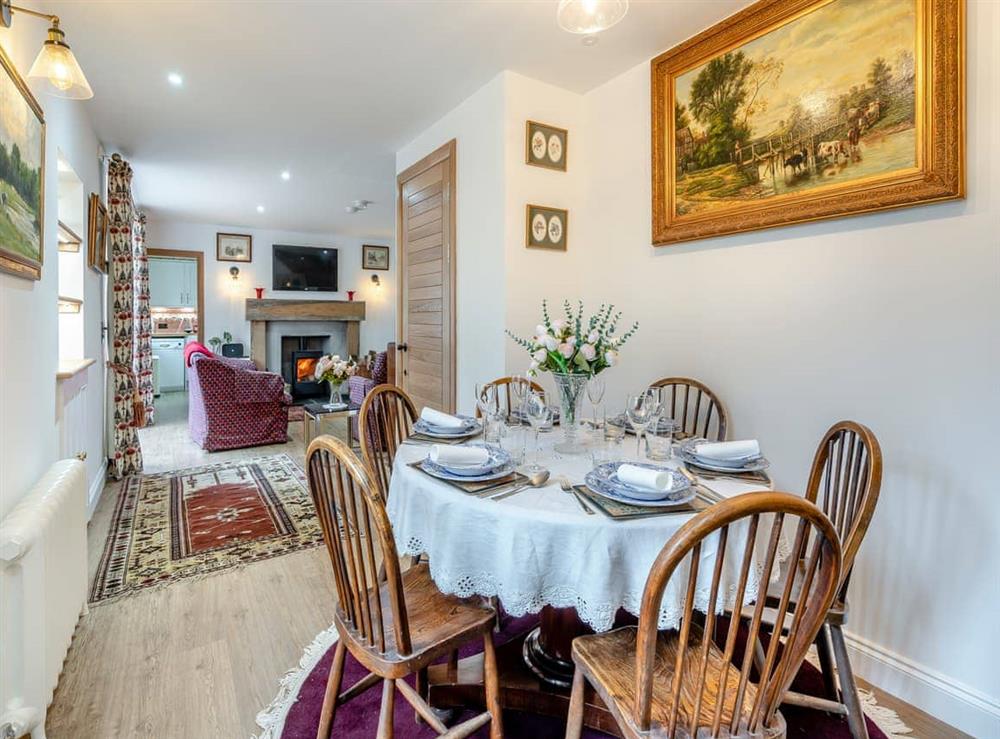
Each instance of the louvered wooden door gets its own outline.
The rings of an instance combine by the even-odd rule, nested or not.
[[[398,175],[398,214],[400,294],[399,315],[400,337],[397,381],[411,397],[418,409],[427,406],[448,412],[455,412],[455,317],[454,313],[455,251],[455,144],[453,140]]]

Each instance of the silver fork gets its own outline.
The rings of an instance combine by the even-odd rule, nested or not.
[[[572,494],[583,510],[589,515],[594,515],[594,511],[585,503],[581,496],[569,482],[566,478],[561,478],[559,481],[560,486],[564,493]]]

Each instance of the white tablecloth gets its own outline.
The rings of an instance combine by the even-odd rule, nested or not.
[[[651,565],[668,539],[692,514],[674,514],[627,521],[613,521],[600,512],[587,516],[573,497],[552,481],[545,487],[530,489],[499,502],[468,495],[407,465],[426,456],[429,446],[403,444],[396,457],[389,494],[388,509],[399,554],[427,554],[433,580],[443,592],[463,596],[498,596],[505,610],[515,616],[537,612],[544,606],[576,608],[581,619],[596,631],[610,630],[616,612],[620,607],[638,616],[644,587]],[[578,485],[592,466],[589,454],[569,456],[552,453],[551,446],[560,436],[559,430],[543,435],[545,451],[542,462],[555,477],[563,475]],[[731,527],[722,583],[725,607],[732,607],[746,534],[746,523]],[[676,627],[682,614],[688,567],[684,562],[668,584],[658,621],[661,629]],[[703,547],[696,593],[696,608],[706,610],[715,554],[711,543]],[[751,571],[747,603],[755,596],[769,528],[762,519],[757,538],[757,568]],[[765,488],[741,482],[713,480],[707,484],[721,495],[730,496]],[[634,450],[634,439],[626,439],[624,450]],[[787,547],[782,546],[778,555],[785,558]]]

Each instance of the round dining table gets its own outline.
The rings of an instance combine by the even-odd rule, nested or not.
[[[541,613],[539,626],[497,648],[503,706],[509,709],[556,716],[566,715],[572,676],[571,644],[576,635],[611,630],[617,623],[638,617],[645,583],[652,564],[667,541],[693,514],[691,510],[626,520],[612,519],[591,502],[589,515],[573,494],[563,490],[560,481],[579,486],[593,466],[589,452],[567,456],[552,449],[561,433],[541,434],[539,461],[551,474],[546,484],[494,501],[488,495],[503,493],[470,494],[419,469],[416,464],[427,456],[431,445],[412,442],[401,445],[394,461],[387,506],[399,555],[420,555],[427,560],[432,578],[442,592],[463,597],[479,596],[497,598],[504,612],[512,617]],[[429,696],[436,709],[483,705],[480,656],[431,670]],[[704,509],[712,499],[767,489],[766,484],[729,479],[706,480],[693,506]],[[666,588],[658,617],[659,629],[677,627],[687,584],[675,575]],[[585,724],[617,735],[614,722],[602,705],[586,704]],[[708,579],[696,588],[695,607],[703,611],[708,603],[711,567],[699,567]],[[739,557],[727,556],[733,571],[723,574],[722,587],[735,591]],[[635,439],[626,438],[619,447],[621,459],[637,459]],[[728,546],[741,549],[746,538],[733,528]],[[755,597],[757,589],[752,570],[747,597]],[[702,547],[702,557],[715,557],[711,546]]]

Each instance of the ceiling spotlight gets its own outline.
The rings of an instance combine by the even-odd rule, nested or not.
[[[595,34],[590,34],[582,37],[582,44],[589,47],[598,44],[599,37]]]
[[[167,80],[172,86],[179,87],[183,85],[183,78],[180,74],[175,72],[172,72],[167,75]]]
[[[257,205],[255,210],[259,213],[264,213],[266,208],[262,205]]]
[[[365,210],[373,201],[362,199],[353,201],[352,206],[357,210]]]
[[[286,170],[281,172],[280,176],[282,180],[287,181],[291,180],[291,175],[290,171]]]
[[[361,209],[357,207],[352,205],[349,205],[345,207],[345,212],[351,214],[356,213]]]
[[[629,0],[560,0],[557,11],[557,22],[562,29],[575,34],[592,34],[607,30],[623,19],[629,8]]]

